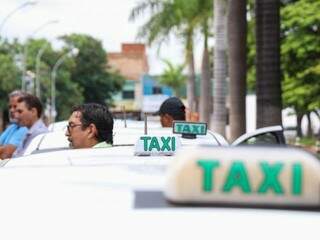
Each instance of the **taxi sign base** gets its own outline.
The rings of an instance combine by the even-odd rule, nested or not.
[[[209,207],[218,208],[239,208],[264,209],[285,210],[291,210],[310,211],[314,212],[315,211],[320,212],[320,206],[314,205],[304,205],[306,206],[298,205],[288,205],[260,204],[255,204],[237,203],[233,203],[217,202],[213,203],[209,202],[183,202],[166,199],[167,204],[172,207],[192,207],[205,208]]]
[[[182,138],[189,139],[196,139],[196,135],[194,134],[184,134],[186,133],[182,134]]]

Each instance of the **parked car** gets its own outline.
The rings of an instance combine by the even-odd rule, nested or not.
[[[67,150],[35,154],[5,161],[6,163],[0,170],[0,182],[2,211],[0,217],[0,222],[2,227],[1,236],[6,239],[148,239],[207,239],[213,237],[220,239],[285,239],[300,239],[304,237],[311,239],[318,239],[318,227],[320,220],[320,212],[316,209],[287,209],[285,204],[278,206],[274,203],[283,201],[284,195],[278,195],[269,189],[260,206],[254,206],[256,198],[262,199],[257,192],[247,195],[240,192],[238,182],[233,182],[234,189],[220,198],[219,204],[214,203],[214,193],[205,202],[200,201],[202,196],[192,193],[201,189],[201,181],[197,180],[193,169],[188,167],[189,162],[195,161],[200,157],[208,160],[213,159],[220,161],[220,168],[215,169],[215,187],[220,187],[228,179],[226,173],[231,172],[231,167],[223,163],[230,164],[234,160],[245,161],[246,173],[253,188],[257,188],[264,180],[263,175],[253,173],[259,161],[271,162],[293,163],[298,161],[303,165],[302,186],[303,194],[298,196],[299,200],[311,198],[319,206],[319,174],[314,174],[320,171],[319,161],[311,155],[295,149],[267,147],[242,147],[238,148],[220,147],[201,148],[197,146],[181,148],[177,156],[134,156],[133,146],[120,146],[104,149],[85,149]],[[283,181],[290,181],[289,167],[279,175],[271,170],[270,180],[276,178],[285,186],[285,190],[291,191],[290,186]],[[174,202],[169,192],[188,198],[192,197],[192,201],[184,202],[184,198]],[[240,197],[245,198],[247,205],[237,206],[232,203],[239,203]],[[266,208],[269,202],[276,205]]]
[[[224,146],[228,146],[229,144],[225,138],[219,134],[208,130],[207,129],[205,135],[197,135],[196,138],[185,138],[179,133],[173,133],[172,128],[164,128],[154,125],[147,130],[147,135],[169,135],[171,134],[177,136],[181,139],[182,145],[201,145]],[[274,126],[258,129],[251,133],[245,134],[240,137],[231,144],[232,146],[244,144],[253,144],[257,145],[262,144],[285,144],[285,140],[283,136],[283,130],[281,126]],[[69,143],[65,135],[65,131],[54,131],[48,133],[42,134],[36,137],[30,144],[25,152],[24,156],[34,153],[46,151],[54,151],[69,148]],[[118,146],[119,145],[134,145],[140,136],[146,134],[142,122],[133,122],[126,128],[121,126],[122,123],[114,128],[114,145]]]

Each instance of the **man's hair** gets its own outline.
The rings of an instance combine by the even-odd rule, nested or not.
[[[113,117],[106,106],[101,104],[93,103],[87,103],[85,104],[77,105],[72,108],[72,112],[80,112],[81,116],[80,120],[82,125],[82,129],[88,127],[91,123],[95,125],[97,130],[97,135],[96,137],[99,143],[104,141],[108,143],[113,144]]]
[[[162,103],[158,112],[159,115],[169,114],[174,120],[180,120],[184,121],[185,119],[185,107],[181,100],[179,98],[175,97],[170,97]]]
[[[33,108],[36,108],[37,112],[38,119],[39,117],[40,119],[42,112],[43,108],[41,103],[39,99],[35,96],[30,94],[25,94],[20,97],[19,96],[18,102],[25,102],[26,107],[30,110]]]
[[[9,99],[10,98],[17,97],[22,97],[26,95],[27,95],[27,93],[23,91],[19,90],[15,90],[13,91],[8,94]]]

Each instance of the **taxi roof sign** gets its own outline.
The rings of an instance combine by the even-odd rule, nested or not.
[[[190,149],[182,153],[178,154],[169,167],[167,174],[165,193],[167,199],[172,202],[177,203],[207,204],[230,205],[260,206],[283,207],[320,207],[320,192],[319,188],[320,180],[320,163],[318,159],[310,154],[298,149],[261,147],[216,147],[212,148],[200,147],[201,148]]]
[[[175,121],[173,123],[173,133],[178,134],[182,134],[182,137],[187,138],[195,138],[197,134],[198,135],[206,135],[207,133],[207,125],[206,123],[196,122]]]
[[[180,149],[181,143],[179,137],[171,135],[172,136],[159,136],[143,135],[145,136],[140,136],[135,146],[135,155],[141,156],[158,155],[167,155],[169,156],[174,154],[179,147]]]

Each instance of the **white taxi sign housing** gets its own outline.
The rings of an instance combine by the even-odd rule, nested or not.
[[[206,148],[202,147],[188,150],[178,154],[169,167],[168,172],[165,193],[168,200],[175,203],[203,203],[212,204],[268,206],[281,207],[285,206],[290,207],[320,207],[320,163],[318,159],[310,154],[298,149],[261,147],[234,147],[230,148],[224,147]]]
[[[173,133],[177,134],[181,134],[186,137],[193,138],[195,138],[196,135],[206,135],[207,133],[207,125],[206,123],[196,122],[190,122],[178,121],[174,121],[173,124]]]
[[[143,135],[145,136],[140,136],[135,146],[135,155],[141,156],[156,155],[173,155],[176,151],[181,145],[181,141],[180,141],[179,137],[171,135],[167,136],[159,136]]]

